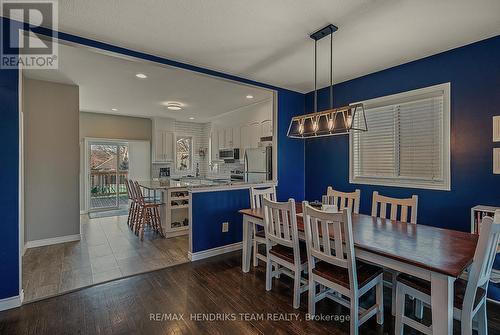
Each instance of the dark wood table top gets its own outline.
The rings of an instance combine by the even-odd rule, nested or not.
[[[354,243],[357,248],[364,250],[435,272],[457,278],[472,262],[478,238],[477,235],[458,231],[417,224],[406,223],[373,217],[361,214],[353,214],[352,218]],[[263,209],[243,209],[238,212],[259,219],[263,219]],[[304,231],[304,226],[302,218],[302,205],[297,203],[297,222],[299,231]]]

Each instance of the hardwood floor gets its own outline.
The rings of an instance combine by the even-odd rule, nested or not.
[[[184,264],[106,283],[63,295],[23,305],[19,308],[0,313],[0,334],[215,334],[349,334],[349,322],[345,320],[348,310],[327,299],[317,304],[317,315],[339,317],[338,321],[306,321],[307,305],[307,294],[303,294],[299,311],[292,308],[291,281],[284,276],[273,281],[273,291],[265,292],[265,268],[260,266],[245,274],[241,272],[241,252],[236,252],[201,261]],[[390,293],[385,291],[385,324],[378,327],[374,317],[361,327],[360,334],[393,334],[393,320],[390,314]],[[500,306],[489,303],[488,308],[490,334],[500,334]],[[226,318],[226,320],[202,321],[204,318]],[[460,333],[459,323],[455,322],[455,335]],[[425,309],[424,316],[428,321],[431,312]],[[407,329],[405,334],[415,334]],[[264,320],[251,319],[260,317]],[[410,301],[406,302],[410,309]],[[368,301],[374,297],[368,296]]]
[[[25,301],[33,301],[87,286],[131,275],[154,270],[181,263],[188,262],[188,235],[166,239],[160,238],[152,232],[146,232],[144,241],[142,241],[130,231],[126,223],[128,216],[121,216],[92,219],[82,216],[82,240],[77,242],[71,242],[29,249],[23,257],[23,287],[25,295]]]

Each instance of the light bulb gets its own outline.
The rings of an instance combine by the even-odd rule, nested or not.
[[[313,121],[313,127],[312,127],[314,132],[317,132],[318,128],[318,123],[317,121]]]
[[[333,115],[330,119],[329,117],[328,123],[328,127],[329,131],[332,131],[334,127],[334,124]]]
[[[304,126],[302,121],[300,121],[299,124],[299,133],[302,135],[304,131]]]
[[[351,126],[352,121],[352,117],[351,115],[347,115],[346,120],[346,128],[350,128]]]

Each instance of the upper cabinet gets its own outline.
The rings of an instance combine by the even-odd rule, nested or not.
[[[173,120],[165,118],[158,118],[152,120],[152,161],[158,163],[173,162],[174,156],[174,142],[173,135],[174,137],[173,126]]]

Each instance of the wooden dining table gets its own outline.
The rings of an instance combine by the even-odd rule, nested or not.
[[[454,282],[472,262],[478,239],[478,235],[452,230],[439,228],[428,225],[406,223],[359,214],[352,214],[352,221],[353,236],[357,258],[377,265],[414,276],[431,282],[432,325],[434,334],[452,334],[453,326],[453,314]],[[250,268],[252,242],[254,225],[263,226],[264,209],[243,209],[239,211],[243,216],[243,251],[242,268],[243,272],[248,272]],[[299,235],[304,238],[304,225],[302,217],[302,205],[297,202],[296,207]]]

